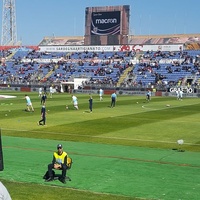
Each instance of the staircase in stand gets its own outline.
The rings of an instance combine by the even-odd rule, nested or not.
[[[120,83],[124,83],[123,82],[126,78],[128,74],[133,68],[134,67],[129,67],[125,69],[123,73],[120,77],[118,81],[117,86],[118,87],[122,84]]]
[[[17,51],[16,50],[12,52],[7,58],[7,60],[9,60],[14,56]]]
[[[54,68],[54,70],[50,70],[41,80],[41,82],[43,82],[47,80],[52,74],[59,66],[57,63]]]

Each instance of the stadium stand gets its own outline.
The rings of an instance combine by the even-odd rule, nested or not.
[[[71,53],[72,54],[61,52],[63,53],[58,52],[46,53],[28,49],[20,49],[6,61],[1,68],[1,75],[3,76],[3,80],[1,77],[1,82],[17,82],[19,83],[37,81],[47,81],[54,82],[67,81],[70,79],[77,77],[86,77],[93,82],[103,82],[115,84],[118,80],[123,71],[128,65],[130,59],[130,55],[125,52],[119,52],[115,53],[111,52],[93,53],[95,52]],[[56,59],[60,59],[55,62],[53,61]]]
[[[121,51],[111,52],[90,52],[86,51],[82,52],[44,52],[40,51],[36,48],[19,47],[0,51],[1,64],[0,67],[0,83],[16,84],[40,84],[45,82],[49,84],[69,81],[73,81],[74,78],[87,78],[83,85],[89,85],[93,84],[102,85],[111,85],[117,87],[151,87],[151,85],[165,85],[163,86],[180,84],[195,85],[199,85],[200,75],[200,70],[199,66],[200,58],[200,50],[184,50],[180,49],[180,51],[156,51],[136,52],[129,49]],[[131,61],[137,57],[137,62],[133,64]],[[191,82],[187,82],[189,78]]]
[[[175,85],[179,83],[183,84],[187,79],[187,78],[192,77],[192,82],[188,83],[191,85],[192,83],[193,85],[198,84],[199,76],[199,59],[200,51],[194,50],[189,51],[171,52],[160,52],[162,51],[152,52],[148,51],[143,54],[140,59],[139,63],[136,64],[133,70],[130,71],[128,75],[123,84],[125,85],[128,84],[128,86],[134,85],[139,85],[144,87],[148,87],[148,86],[161,84],[162,85],[172,84]]]

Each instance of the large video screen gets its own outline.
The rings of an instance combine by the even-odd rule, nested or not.
[[[98,36],[107,35],[119,35],[120,33],[120,11],[114,11],[110,12],[92,12],[91,21],[91,35],[100,35]]]

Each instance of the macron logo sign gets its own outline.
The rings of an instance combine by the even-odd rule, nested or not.
[[[115,18],[111,19],[96,19],[96,24],[112,24],[117,23],[117,19]]]

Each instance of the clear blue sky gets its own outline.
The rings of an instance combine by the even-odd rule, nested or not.
[[[88,7],[107,6],[130,5],[130,34],[140,35],[179,34],[200,33],[200,24],[199,26],[200,16],[199,12],[200,4],[200,0],[127,0],[16,0],[16,10],[17,32],[17,36],[18,40],[21,40],[23,45],[38,45],[44,36],[84,36],[85,26],[85,8]],[[2,14],[2,0],[1,0],[0,4],[1,16]],[[0,26],[2,30],[2,21],[0,21]],[[1,36],[2,31],[0,33]]]

